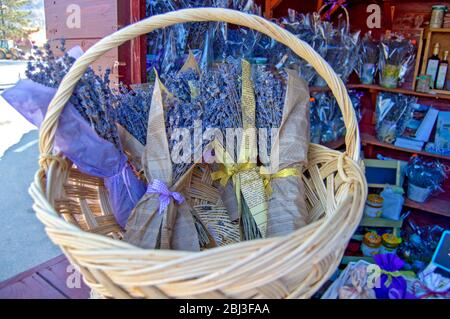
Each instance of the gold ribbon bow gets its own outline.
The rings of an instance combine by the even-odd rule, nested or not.
[[[276,173],[272,174],[268,173],[265,173],[263,167],[261,167],[260,172],[260,174],[263,178],[264,186],[268,197],[272,194],[272,190],[271,183],[272,179],[279,178],[283,178],[291,176],[299,176],[300,174],[298,169],[296,168],[286,168],[281,170]]]
[[[244,163],[240,164],[233,164],[229,165],[223,164],[221,165],[221,169],[217,171],[211,173],[211,176],[212,180],[220,180],[220,184],[224,187],[225,187],[230,178],[234,177],[237,174],[243,171],[249,170],[255,168],[257,164],[251,163]]]

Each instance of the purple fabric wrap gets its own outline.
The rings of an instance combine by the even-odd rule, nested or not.
[[[407,291],[407,282],[403,276],[399,275],[393,276],[385,273],[400,274],[402,269],[404,265],[404,261],[395,254],[390,253],[388,254],[380,254],[374,255],[374,259],[376,264],[385,272],[381,275],[379,288],[374,288],[377,299],[415,299],[415,296]],[[389,284],[388,280],[391,280],[391,283]]]
[[[133,173],[125,155],[111,143],[98,136],[94,129],[82,117],[71,103],[67,103],[60,117],[55,137],[55,150],[61,152],[77,165],[78,169],[82,172],[97,177],[104,178],[104,182],[108,192],[111,206],[116,219],[119,225],[124,227],[132,209],[145,192],[145,186]],[[57,90],[29,80],[20,80],[17,85],[5,91],[2,96],[9,103],[31,123],[39,127],[44,119],[48,106]]]

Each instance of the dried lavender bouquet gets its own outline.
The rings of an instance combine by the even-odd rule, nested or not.
[[[177,179],[185,173],[194,163],[196,154],[202,154],[198,149],[204,145],[196,145],[197,141],[194,138],[197,130],[202,133],[201,121],[203,114],[203,109],[201,104],[196,101],[194,97],[198,89],[193,82],[198,81],[199,75],[189,69],[188,71],[179,73],[168,80],[166,88],[171,92],[175,92],[173,98],[166,101],[167,108],[165,114],[166,128],[166,132],[169,139],[169,149],[172,155],[175,151],[175,147],[181,143],[188,143],[190,150],[189,154],[191,159],[186,161],[182,161],[173,164],[173,170],[174,178]],[[184,141],[185,136],[181,136],[179,128],[188,130],[188,141]],[[184,158],[186,154],[178,154],[180,159]]]
[[[200,250],[200,245],[208,242],[200,242],[210,236],[199,236],[200,231],[207,232],[203,226],[199,229],[194,217],[195,213],[192,207],[186,200],[183,190],[189,180],[190,170],[186,171],[179,177],[174,176],[174,172],[168,138],[166,132],[165,115],[167,107],[166,102],[174,98],[162,84],[157,76],[153,92],[152,103],[150,108],[147,141],[142,160],[143,167],[149,184],[146,192],[132,212],[126,226],[125,240],[133,244],[144,248],[161,249],[169,249],[195,251]]]
[[[314,134],[315,143],[327,143],[335,140],[342,136],[344,136],[346,131],[345,125],[340,108],[339,107],[336,100],[332,94],[328,92],[320,92],[315,94],[314,95],[310,114],[311,122],[311,127],[315,127]],[[355,110],[356,116],[359,122],[361,118],[360,105],[361,92],[353,91],[349,91],[349,95]]]
[[[146,143],[147,128],[148,122],[148,117],[151,101],[153,89],[153,85],[141,86],[130,88],[124,85],[120,85],[117,97],[118,102],[115,111],[115,117],[118,123],[129,133],[143,145],[147,144]]]
[[[88,121],[98,134],[101,137],[119,147],[119,140],[117,130],[115,124],[115,115],[114,108],[117,102],[116,96],[110,86],[110,70],[106,69],[103,76],[96,74],[92,68],[88,69],[78,82],[70,99],[71,104],[77,109],[84,119]],[[65,41],[61,40],[60,50],[63,55],[60,59],[55,55],[49,42],[44,45],[44,51],[35,46],[32,50],[36,59],[27,63],[26,75],[30,80],[48,87],[57,88],[75,61],[75,58],[66,52],[65,45]]]
[[[121,84],[117,93],[117,104],[115,110],[115,117],[118,123],[122,126],[136,139],[143,145],[146,145],[148,118],[154,86],[150,84],[128,87]],[[172,107],[168,108],[166,115],[166,120],[169,137],[170,137],[170,127],[186,127],[192,124],[194,121],[190,114],[185,108],[181,107],[180,103],[190,103],[191,99],[191,88],[189,83],[199,77],[192,72],[182,72],[182,73],[171,71],[161,77],[165,87],[170,92],[176,92],[172,94],[176,97],[171,103]]]
[[[118,224],[124,226],[131,210],[145,191],[144,186],[140,180],[136,177],[120,144],[111,109],[112,105],[115,101],[114,95],[109,87],[109,73],[103,78],[97,75],[90,69],[82,78],[69,101],[62,111],[55,134],[54,152],[59,152],[72,161],[81,172],[104,179],[104,184],[108,192],[110,206]],[[48,106],[56,92],[56,88],[73,63],[75,58],[66,53],[63,58],[55,58],[48,43],[45,47],[46,53],[38,52],[38,60],[28,65],[27,74],[31,79],[22,80],[16,85],[3,93],[3,97],[18,111],[31,122],[39,127],[44,119]]]
[[[359,50],[359,32],[352,33],[348,33],[345,23],[341,23],[336,27],[330,22],[326,21],[322,21],[320,16],[316,13],[310,14],[302,14],[298,13],[294,10],[290,9],[287,17],[283,17],[280,23],[287,29],[299,38],[307,43],[316,51],[329,63],[345,83],[354,68],[358,57],[354,52]],[[322,86],[326,85],[324,81],[311,66],[308,62],[301,59],[289,49],[285,48],[278,48],[277,51],[284,52],[285,58],[280,60],[281,65],[298,71],[301,78],[305,79],[310,85]],[[279,58],[280,53],[274,54]]]
[[[287,234],[307,224],[306,206],[303,183],[301,179],[302,166],[307,162],[307,152],[309,144],[309,92],[307,83],[299,77],[297,72],[289,69],[279,70],[269,65],[254,65],[253,73],[256,102],[256,123],[258,128],[267,130],[259,130],[259,158],[261,163],[260,172],[265,180],[268,199],[267,237]],[[265,132],[264,136],[260,135]]]
[[[196,90],[193,84],[199,77],[191,68],[177,72],[171,72],[165,75],[165,84],[156,74],[154,86],[147,85],[133,89],[137,92],[130,98],[125,96],[130,103],[123,104],[122,114],[133,114],[142,106],[145,111],[141,112],[149,115],[149,122],[145,125],[138,124],[140,134],[142,129],[147,131],[147,136],[141,140],[143,144],[138,142],[131,136],[125,137],[126,141],[131,143],[132,150],[140,154],[134,154],[133,158],[143,158],[142,166],[151,191],[156,179],[168,186],[177,189],[180,193],[184,192],[185,184],[194,165],[191,160],[179,162],[173,158],[183,159],[183,153],[180,157],[176,157],[177,147],[180,143],[178,129],[187,129],[192,137],[194,126],[201,115],[201,111],[191,102]],[[215,241],[209,233],[203,221],[196,213],[193,207],[184,203],[176,209],[168,207],[167,217],[160,218],[159,213],[155,215],[148,215],[149,211],[141,212],[143,205],[148,208],[154,204],[154,197],[147,190],[147,195],[142,200],[131,217],[126,236],[129,241],[144,247],[154,247],[195,250],[199,247],[215,246]],[[165,148],[160,148],[156,151],[154,145],[167,143],[167,154],[164,150],[165,157],[164,161],[156,161],[157,156],[152,153],[161,153]],[[155,136],[155,127],[148,127],[149,123],[155,123],[160,121],[164,128],[164,133],[160,132]],[[136,101],[140,95],[151,96],[151,105]],[[150,167],[158,162],[161,170],[166,170],[170,167],[171,173],[157,173],[158,168]],[[146,225],[140,225],[140,219],[151,218]],[[158,233],[153,223],[164,228]],[[152,108],[162,109],[161,115]],[[134,108],[133,101],[139,106]],[[181,145],[185,141],[181,140]]]

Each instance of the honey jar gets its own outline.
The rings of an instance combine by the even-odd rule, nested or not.
[[[380,253],[380,248],[382,244],[382,240],[380,236],[375,232],[369,232],[364,235],[363,241],[361,246],[361,250],[364,256],[371,257],[376,254]]]
[[[401,243],[402,242],[401,238],[394,235],[392,234],[386,233],[382,235],[382,246],[380,250],[380,253],[386,254],[387,253],[396,253],[396,251],[398,247]]]
[[[364,214],[368,217],[374,218],[376,217],[380,217],[382,213],[383,199],[380,195],[376,194],[369,194],[365,205]]]

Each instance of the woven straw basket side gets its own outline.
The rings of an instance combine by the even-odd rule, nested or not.
[[[40,131],[41,166],[30,189],[38,218],[44,223],[48,234],[84,276],[85,281],[100,295],[117,298],[309,298],[331,276],[339,263],[349,239],[360,221],[367,190],[367,186],[359,158],[360,148],[359,134],[355,114],[345,86],[328,64],[308,45],[287,31],[261,17],[245,14],[235,10],[212,8],[199,8],[176,11],[152,17],[129,26],[101,40],[77,60],[62,82],[50,105]],[[181,251],[147,250],[136,247],[120,240],[121,232],[113,220],[102,181],[78,172],[69,161],[60,156],[52,154],[53,143],[59,115],[70,97],[76,84],[89,65],[109,50],[137,36],[174,24],[195,21],[221,21],[243,26],[259,31],[286,45],[302,58],[308,61],[327,82],[341,109],[347,130],[345,139],[347,151],[343,153],[312,144],[309,149],[308,164],[303,171],[310,224],[286,236],[243,242],[194,253]]]

